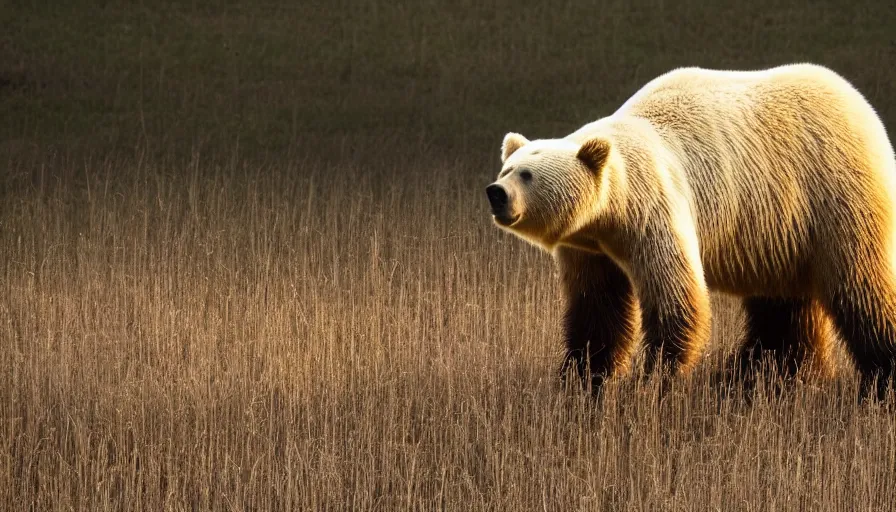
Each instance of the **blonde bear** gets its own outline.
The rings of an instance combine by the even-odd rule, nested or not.
[[[610,116],[588,124],[560,139],[529,140],[517,133],[506,134],[501,149],[502,170],[486,191],[495,224],[554,255],[565,296],[564,335],[567,349],[562,372],[574,369],[585,385],[599,386],[606,378],[626,370],[637,343],[643,338],[651,369],[661,360],[673,374],[687,374],[697,363],[710,336],[710,290],[741,296],[746,316],[746,334],[740,358],[748,371],[763,357],[771,356],[788,376],[805,366],[823,373],[832,371],[832,336],[839,335],[862,377],[862,393],[884,397],[896,363],[896,277],[894,273],[894,204],[896,200],[896,160],[884,126],[870,104],[851,84],[830,69],[811,64],[794,64],[757,71],[732,71],[680,68],[652,80]]]

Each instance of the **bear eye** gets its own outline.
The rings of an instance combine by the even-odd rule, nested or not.
[[[520,178],[524,181],[530,181],[532,178],[532,174],[529,170],[525,169],[519,172]]]

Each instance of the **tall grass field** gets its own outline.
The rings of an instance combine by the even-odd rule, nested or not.
[[[662,394],[658,378],[635,372],[608,385],[600,401],[559,385],[562,299],[551,257],[495,228],[483,190],[499,171],[498,149],[505,131],[556,137],[610,112],[651,77],[680,65],[753,69],[794,61],[818,61],[844,74],[866,94],[892,133],[896,125],[895,8],[866,0],[788,6],[765,0],[735,7],[694,2],[506,2],[443,4],[370,0],[335,4],[77,2],[65,6],[13,3],[0,16],[0,119],[0,510],[565,510],[882,511],[896,509],[896,416],[893,403],[858,403],[857,377],[843,351],[838,373],[832,380],[778,383],[768,374],[751,399],[712,378],[736,349],[743,326],[738,302],[730,297],[713,296],[713,342],[693,376],[674,380]]]

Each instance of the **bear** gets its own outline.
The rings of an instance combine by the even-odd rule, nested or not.
[[[746,324],[738,359],[747,373],[769,357],[786,377],[800,371],[834,375],[833,338],[839,335],[860,374],[860,394],[884,399],[896,365],[896,277],[894,273],[896,159],[883,122],[861,92],[834,70],[814,63],[795,63],[762,69],[733,70],[686,67],[674,69],[651,80],[610,115],[588,123],[564,137],[530,140],[515,131],[506,134],[501,145],[501,171],[485,189],[494,225],[553,255],[564,298],[562,331],[566,349],[561,374],[574,369],[583,385],[598,391],[606,379],[625,372],[639,342],[646,348],[647,372],[663,370],[665,375],[689,375],[700,359],[709,340],[711,323],[710,291],[735,296],[742,303]]]

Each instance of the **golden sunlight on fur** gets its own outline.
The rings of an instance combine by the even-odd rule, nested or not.
[[[830,354],[831,336],[840,335],[863,377],[863,393],[882,397],[896,366],[896,282],[894,278],[894,202],[896,198],[896,161],[883,124],[862,94],[832,70],[810,64],[794,64],[761,71],[730,71],[687,68],[674,70],[649,82],[612,115],[585,125],[562,139],[530,140],[510,132],[502,145],[502,173],[488,193],[496,218],[512,208],[514,222],[498,225],[554,254],[566,294],[565,335],[568,348],[564,371],[573,367],[595,385],[624,369],[638,339],[643,334],[651,366],[660,357],[677,373],[686,373],[699,361],[710,334],[710,290],[743,297],[747,323],[740,368],[746,376],[759,358],[772,356],[786,375],[795,375],[801,366],[811,366],[815,375],[830,375],[834,370]]]

